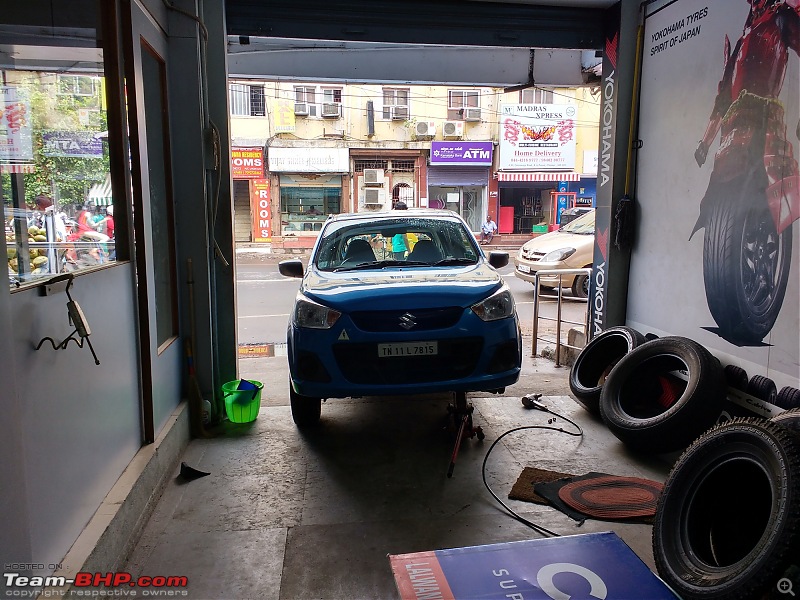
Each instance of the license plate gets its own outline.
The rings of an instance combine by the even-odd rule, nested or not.
[[[430,356],[438,354],[438,343],[435,341],[428,341],[424,342],[386,343],[378,344],[378,356],[382,358],[387,357]]]
[[[523,273],[530,273],[531,271],[530,267],[529,266],[521,264],[517,266],[518,271],[522,272]]]

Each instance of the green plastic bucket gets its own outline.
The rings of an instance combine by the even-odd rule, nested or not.
[[[260,407],[260,398],[263,387],[263,383],[253,380],[235,380],[222,385],[223,394],[226,412],[229,420],[234,423],[248,423],[253,421],[257,418]]]

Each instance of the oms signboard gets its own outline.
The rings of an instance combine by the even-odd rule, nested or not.
[[[264,177],[264,149],[261,147],[235,147],[231,149],[231,171],[233,179],[259,179]]]

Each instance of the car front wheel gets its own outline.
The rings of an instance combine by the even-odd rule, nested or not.
[[[321,414],[321,399],[312,397],[304,396],[296,393],[290,383],[290,402],[293,421],[300,428],[313,426],[319,422]]]

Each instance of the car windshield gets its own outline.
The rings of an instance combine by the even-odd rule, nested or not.
[[[404,217],[400,218],[381,218],[370,221],[335,221],[328,224],[321,234],[321,239],[312,261],[319,270],[332,271],[411,266],[438,266],[475,264],[480,256],[480,252],[471,233],[458,220],[424,217]]]
[[[595,232],[595,211],[592,210],[574,220],[559,229],[560,231],[570,233],[586,235],[593,235]]]

